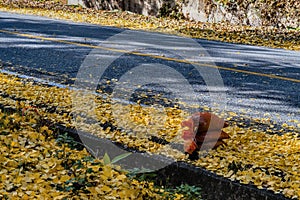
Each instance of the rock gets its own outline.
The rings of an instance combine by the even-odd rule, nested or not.
[[[79,5],[83,7],[86,7],[85,2],[84,4],[83,0],[67,0],[67,5]]]

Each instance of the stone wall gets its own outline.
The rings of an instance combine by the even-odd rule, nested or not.
[[[182,11],[184,15],[188,18],[192,20],[204,22],[208,22],[215,23],[225,21],[229,22],[233,24],[241,24],[245,25],[258,26],[262,25],[262,22],[260,16],[259,10],[253,6],[249,6],[246,11],[236,11],[228,9],[223,5],[219,3],[214,1],[202,0],[187,0],[182,5]]]
[[[233,1],[225,0],[185,0],[181,5],[183,14],[190,19],[197,21],[217,23],[218,22],[225,21],[237,25],[264,26],[271,26],[279,28],[300,28],[300,0],[255,0],[257,1],[249,0],[237,0]]]
[[[92,7],[98,9],[111,10],[115,10],[115,9],[133,12],[136,13],[146,15],[150,15],[154,16],[158,15],[159,11],[159,9],[163,6],[163,2],[166,2],[166,0],[68,0],[68,3],[72,5],[81,5],[85,7]]]
[[[116,9],[123,10],[145,15],[162,16],[170,15],[179,18],[183,16],[188,19],[203,22],[210,22],[215,23],[223,21],[226,21],[232,24],[238,25],[263,26],[287,27],[298,28],[300,27],[300,1],[296,0],[258,0],[254,1],[250,0],[237,0],[233,1],[223,0],[80,0],[85,6],[100,9],[112,10]]]

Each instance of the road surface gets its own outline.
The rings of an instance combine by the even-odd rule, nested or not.
[[[221,105],[220,110],[242,114],[254,118],[268,118],[281,124],[285,123],[296,126],[300,123],[291,119],[300,120],[300,52],[245,45],[209,41],[200,39],[194,40],[186,38],[155,33],[130,31],[123,29],[57,20],[41,17],[0,12],[0,52],[1,70],[17,73],[64,85],[73,84],[76,77],[86,78],[90,75],[96,75],[93,80],[98,80],[100,75],[104,84],[108,81],[119,80],[125,89],[135,88],[159,90],[171,99],[180,96],[190,103],[197,103],[202,106],[212,107]],[[106,87],[107,92],[113,92],[114,88]],[[123,93],[115,92],[118,97],[122,98]],[[181,93],[172,95],[172,91]],[[89,73],[82,75],[85,71]],[[127,83],[130,87],[126,88]],[[94,65],[93,69],[89,68]]]

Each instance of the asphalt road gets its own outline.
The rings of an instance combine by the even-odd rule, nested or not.
[[[184,102],[197,104],[202,106],[216,107],[220,110],[231,111],[251,117],[269,118],[281,124],[286,123],[296,126],[299,122],[290,122],[292,118],[300,121],[300,52],[211,41],[191,39],[154,33],[129,31],[122,29],[56,20],[41,17],[6,13],[0,11],[0,60],[2,64],[1,69],[57,83],[74,85],[74,78],[87,81],[91,91],[110,81],[117,79],[121,84],[110,86],[104,86],[106,91],[126,100],[132,100],[135,92],[147,92],[150,97],[150,88],[152,93],[162,93],[171,100],[179,99]],[[79,82],[75,82],[75,86],[82,86]]]

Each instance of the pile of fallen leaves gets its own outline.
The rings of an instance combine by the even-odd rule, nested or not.
[[[22,168],[30,168],[40,160],[44,160],[50,155],[49,159],[58,159],[54,156],[64,157],[60,147],[45,150],[44,145],[54,146],[47,142],[55,142],[49,129],[53,123],[59,123],[68,127],[72,127],[89,132],[101,138],[107,138],[131,148],[167,156],[180,161],[190,162],[194,165],[199,166],[214,172],[219,175],[246,184],[250,184],[285,195],[290,198],[300,198],[300,177],[299,164],[300,154],[299,121],[293,120],[299,128],[283,124],[278,134],[274,134],[274,126],[265,119],[256,119],[257,124],[266,124],[265,130],[255,127],[240,126],[244,121],[236,121],[236,114],[232,112],[222,114],[225,119],[230,122],[230,126],[223,130],[231,136],[225,141],[227,145],[216,149],[199,153],[199,160],[189,161],[183,151],[180,126],[180,122],[190,114],[176,108],[166,108],[163,112],[157,108],[142,106],[138,104],[126,104],[114,101],[108,97],[87,93],[83,95],[67,88],[50,87],[28,80],[18,78],[14,76],[0,74],[0,105],[6,109],[15,109],[31,113],[47,120],[48,126],[35,126],[37,120],[33,117],[23,119],[21,115],[14,115],[7,117],[2,113],[3,127],[2,133],[6,148],[2,147],[2,151],[15,152],[8,155],[14,157],[8,164],[16,168],[25,156],[29,160],[31,154],[26,154],[26,150],[19,151],[18,148],[37,147],[36,151],[41,149],[42,153],[32,160],[33,164],[26,165]],[[76,176],[65,172],[71,179],[52,183],[49,187],[54,185],[62,190],[68,188]],[[47,178],[53,167],[62,169],[61,160],[53,160],[52,165],[47,168]],[[21,184],[17,187],[9,182],[11,191],[22,188]],[[78,99],[79,104],[72,108],[72,98]],[[69,157],[76,154],[76,159],[80,158],[77,152],[73,152],[69,147],[67,152],[72,152]],[[114,116],[112,106],[119,114],[119,122]],[[171,143],[181,145],[182,149],[174,148]],[[89,98],[94,101],[95,107],[90,107]],[[108,184],[107,192],[114,192]],[[49,177],[49,181],[59,181],[54,176],[53,180]],[[87,155],[84,151],[80,151],[83,157]],[[112,172],[116,177],[120,175],[116,172]],[[61,183],[67,181],[67,185],[60,185]],[[44,170],[43,168],[33,169],[31,170]],[[24,178],[29,180],[25,172]],[[152,140],[153,136],[159,140]],[[91,116],[94,120],[91,124]],[[28,127],[23,130],[23,126]],[[119,184],[118,180],[115,184]],[[26,181],[21,183],[26,184]]]
[[[152,182],[140,181],[129,178],[126,172],[117,166],[113,166],[103,160],[94,158],[83,148],[75,148],[78,144],[65,135],[59,135],[46,124],[42,123],[39,113],[34,109],[23,109],[22,112],[2,112],[0,109],[0,158],[1,162],[0,167],[0,199],[65,199],[69,198],[90,199],[162,199],[165,195],[174,199],[180,199],[185,196],[176,193],[171,195],[162,188],[155,187]]]
[[[150,16],[144,16],[128,12],[96,10],[64,5],[58,1],[28,1],[24,0],[20,1],[8,1],[2,0],[0,3],[0,10],[5,11],[38,15],[61,19],[71,20],[77,22],[85,22],[95,24],[150,31],[170,33],[196,38],[200,38],[219,41],[230,42],[263,46],[281,48],[296,50],[300,50],[300,31],[298,30],[280,29],[267,26],[258,27],[242,26],[237,26],[226,23],[205,23],[183,20],[185,19],[158,18]]]
[[[254,131],[250,129],[241,129],[236,127],[224,128],[229,134],[231,138],[227,142],[226,147],[221,147],[206,154],[202,152],[199,159],[193,163],[232,180],[236,180],[244,184],[251,184],[256,186],[260,189],[265,189],[273,191],[277,194],[283,194],[288,197],[294,199],[300,199],[300,172],[299,170],[300,166],[299,162],[300,156],[300,141],[299,134],[293,133],[286,133],[283,135],[272,134],[267,134],[263,131]]]
[[[67,127],[74,127],[83,131],[89,132],[103,138],[108,138],[132,148],[137,148],[142,151],[145,150],[152,152],[157,151],[163,146],[161,144],[148,140],[148,137],[158,135],[170,141],[176,137],[180,127],[180,122],[182,119],[181,111],[175,108],[166,108],[162,111],[152,108],[145,109],[139,105],[123,105],[114,101],[107,96],[105,98],[91,94],[83,94],[79,91],[74,91],[67,88],[47,87],[30,80],[29,81],[20,79],[14,76],[8,76],[0,74],[1,91],[0,94],[0,104],[9,107],[20,110],[30,108],[37,110],[40,116],[54,123],[60,123]],[[112,104],[118,115],[117,122],[112,111]],[[175,153],[184,157],[183,153],[174,149]],[[97,105],[94,107],[90,107],[94,104],[89,104],[91,99]],[[89,122],[91,118],[100,122],[94,123]],[[123,129],[115,129],[113,128],[120,125]],[[152,128],[146,126],[150,124],[155,124]],[[161,125],[156,125],[161,121],[165,122]],[[148,118],[151,112],[152,119]],[[169,117],[164,117],[165,112]]]

